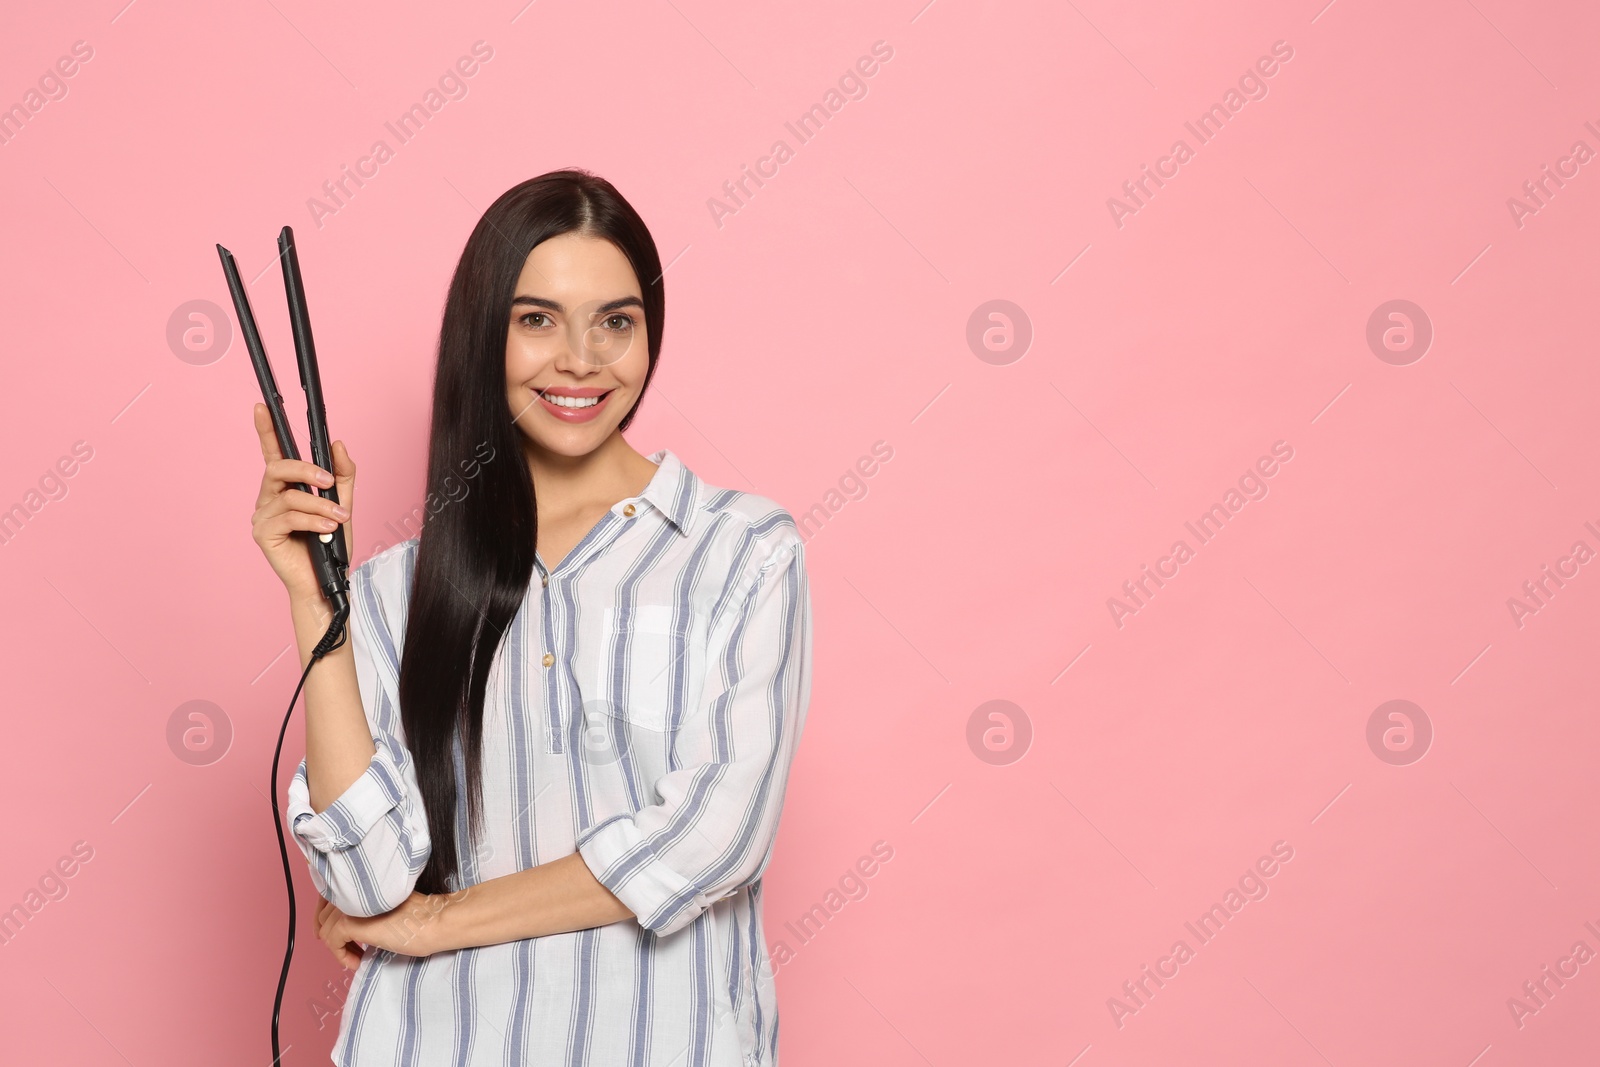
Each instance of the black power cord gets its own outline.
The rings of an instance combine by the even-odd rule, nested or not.
[[[295,943],[296,910],[292,876],[277,798],[277,782],[282,744],[295,704],[314,663],[346,642],[345,625],[350,613],[348,598],[348,542],[340,535],[300,531],[296,534],[306,543],[318,585],[333,609],[333,622],[314,649],[290,703],[279,734],[272,767],[271,800],[289,901],[289,922],[287,948],[274,1003],[272,1026],[273,1067],[280,1063],[279,1016]],[[331,471],[333,466],[318,367],[292,228],[283,226],[278,241],[301,384],[306,396],[312,462],[324,471]],[[245,286],[232,253],[220,244],[216,246],[240,326],[283,459],[301,459],[257,327]],[[338,504],[337,488],[317,489],[319,495]],[[311,492],[311,486],[296,482],[289,485],[303,492]]]
[[[294,708],[311,670],[321,658],[344,645],[347,639],[346,623],[349,612],[347,605],[337,610],[327,631],[314,649],[291,699],[279,733],[273,759],[269,790],[285,879],[289,916],[286,951],[274,1001],[271,1030],[273,1058],[272,1067],[280,1065],[279,1025],[281,1006],[289,974],[296,939],[297,909],[290,862],[282,827],[282,819],[277,797],[277,786],[282,745]]]

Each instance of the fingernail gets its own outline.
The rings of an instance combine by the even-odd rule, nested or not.
[[[341,521],[349,520],[350,512],[345,508],[341,506],[337,506],[332,509],[332,514]]]

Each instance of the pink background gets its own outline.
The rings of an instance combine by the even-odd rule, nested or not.
[[[228,302],[213,243],[238,254],[284,386],[295,382],[273,239],[286,222],[298,235],[334,427],[360,465],[359,559],[420,501],[434,344],[447,277],[478,214],[509,185],[572,164],[610,178],[645,217],[671,270],[662,367],[629,438],[642,452],[670,446],[703,478],[825,517],[808,528],[816,631],[814,696],[767,885],[768,931],[796,953],[778,973],[785,1064],[1558,1064],[1592,1056],[1600,963],[1591,960],[1520,1027],[1507,1002],[1582,942],[1600,952],[1595,779],[1599,572],[1591,560],[1520,627],[1507,603],[1580,542],[1600,550],[1593,314],[1600,175],[1591,161],[1519,226],[1507,202],[1600,126],[1599,15],[1591,5],[1512,3],[1038,3],[490,3],[432,11],[286,0],[240,5],[105,2],[18,7],[0,41],[0,105],[19,100],[80,39],[94,54],[0,151],[6,232],[0,507],[20,505],[79,440],[93,453],[0,549],[6,737],[0,756],[6,828],[0,908],[19,903],[80,840],[94,853],[0,953],[0,1062],[265,1065],[285,912],[266,790],[273,740],[295,678],[284,594],[248,536],[261,460],[248,413],[257,394],[242,344],[178,358],[167,324],[187,301]],[[325,1064],[337,1023],[310,1006],[342,972],[305,925],[284,1011],[289,1064]],[[1423,759],[1390,764],[1366,740],[1373,710],[1395,698],[1420,706],[1434,733]],[[217,705],[233,733],[219,760],[194,766],[168,746],[168,720],[193,699]],[[480,39],[494,54],[406,145],[384,130]],[[784,932],[879,840],[895,855],[808,943]],[[894,52],[808,144],[785,129],[879,40]],[[1185,529],[1281,440],[1294,454],[1206,545]],[[1368,347],[1368,318],[1398,298],[1421,307],[1435,336],[1394,364]],[[1186,929],[1280,841],[1294,853],[1209,944]],[[1208,144],[1185,129],[1281,40],[1293,53]],[[1021,307],[1033,339],[981,360],[966,338],[971,316],[997,298]],[[1119,228],[1106,203],[1182,137],[1195,154]],[[306,203],[382,138],[395,156],[319,227]],[[719,227],[706,203],[782,137],[795,154]],[[1106,604],[1182,538],[1195,554],[1120,628]],[[1120,1026],[1107,1003],[1182,938],[1195,953]],[[969,721],[991,699],[1014,702],[1010,749],[969,744]],[[829,495],[879,440],[894,452],[850,497]],[[298,712],[284,756],[285,778],[302,751]],[[295,856],[305,918],[313,892]]]

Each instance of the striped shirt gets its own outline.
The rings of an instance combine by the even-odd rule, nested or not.
[[[579,852],[595,876],[638,917],[590,929],[415,957],[370,948],[363,956],[346,997],[331,1058],[339,1065],[742,1067],[777,1064],[778,1013],[762,918],[761,888],[810,694],[811,610],[801,542],[792,516],[769,498],[705,485],[669,449],[648,457],[659,466],[643,493],[616,503],[551,573],[539,557],[529,590],[493,660],[485,702],[482,764],[485,838],[473,850],[467,838],[465,796],[458,784],[457,830],[461,885],[468,886]],[[366,773],[322,813],[311,811],[304,760],[288,788],[288,817],[318,892],[349,915],[373,915],[395,908],[409,896],[430,852],[429,830],[398,708],[399,661],[418,540],[412,538],[352,569],[350,632],[361,697],[377,750]],[[465,782],[459,745],[455,752],[458,783]]]

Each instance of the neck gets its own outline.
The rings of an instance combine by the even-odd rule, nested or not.
[[[583,456],[569,456],[549,451],[530,439],[526,441],[525,448],[540,512],[552,515],[568,513],[598,505],[608,507],[616,501],[642,492],[658,467],[632,447],[619,432],[614,432],[598,447]]]

